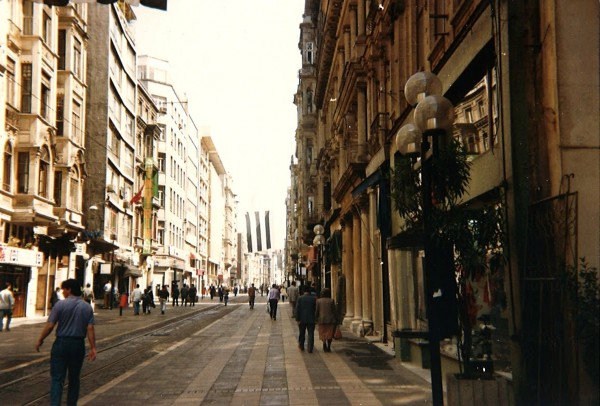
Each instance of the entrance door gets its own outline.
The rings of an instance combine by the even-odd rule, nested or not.
[[[13,311],[13,317],[25,317],[25,311],[27,299],[27,282],[29,279],[29,274],[30,268],[10,265],[2,264],[0,267],[0,282],[3,290],[7,281],[12,284],[13,295],[15,299],[15,303]]]

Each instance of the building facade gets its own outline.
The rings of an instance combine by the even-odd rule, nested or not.
[[[397,0],[341,2],[306,0],[299,44],[302,60],[295,102],[298,107],[296,162],[291,161],[292,185],[288,202],[288,259],[292,269],[309,268],[307,279],[331,288],[344,310],[344,323],[355,331],[387,342],[404,331],[426,332],[428,320],[426,304],[422,241],[407,232],[407,221],[399,215],[392,196],[398,187],[393,177],[403,160],[395,141],[401,127],[413,123],[414,107],[407,102],[405,82],[418,71],[432,71],[441,80],[443,94],[455,107],[456,119],[451,133],[467,153],[471,176],[460,206],[466,209],[484,209],[500,212],[506,240],[492,252],[484,253],[483,271],[467,270],[460,286],[469,288],[475,316],[494,326],[493,365],[497,373],[512,381],[512,396],[518,404],[597,401],[597,384],[586,365],[583,338],[576,336],[569,307],[564,303],[569,292],[563,280],[584,255],[590,267],[598,269],[600,244],[598,193],[599,165],[598,144],[598,59],[588,62],[574,38],[589,38],[591,49],[598,50],[598,2],[584,1],[575,12],[565,1],[529,2],[439,0],[411,2]],[[443,370],[459,372],[457,349],[462,339],[456,336],[441,343]],[[417,339],[407,338],[397,341],[396,350],[414,363],[423,348]],[[315,225],[323,225],[326,242],[323,254],[315,254]],[[504,259],[499,266],[490,260],[496,254]],[[575,75],[575,65],[586,65],[581,74]],[[568,24],[573,18],[590,24]]]

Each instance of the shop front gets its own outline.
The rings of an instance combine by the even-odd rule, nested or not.
[[[15,302],[13,310],[13,317],[25,317],[30,313],[34,313],[35,295],[35,287],[31,283],[33,273],[42,265],[43,259],[43,254],[35,249],[27,249],[9,246],[2,244],[0,247],[0,283],[3,289],[6,282],[11,283]],[[28,310],[28,300],[33,305]]]

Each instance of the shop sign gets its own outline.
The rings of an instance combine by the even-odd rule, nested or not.
[[[0,263],[5,263],[24,266],[32,267],[36,267],[41,266],[43,261],[43,257],[42,253],[37,251],[15,247],[12,247],[4,245],[0,245]]]

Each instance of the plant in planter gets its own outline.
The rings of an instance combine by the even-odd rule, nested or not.
[[[451,247],[457,286],[458,316],[460,328],[458,339],[458,352],[461,360],[463,377],[489,376],[493,369],[491,357],[491,341],[489,336],[493,327],[486,318],[478,320],[477,302],[474,289],[478,282],[487,280],[491,271],[503,266],[504,258],[502,249],[504,236],[504,219],[502,207],[497,203],[501,197],[496,195],[491,204],[466,204],[461,202],[470,181],[470,166],[465,149],[455,138],[447,136],[440,144],[432,161],[431,176],[432,206],[429,219],[431,232],[430,241],[441,252],[447,247]],[[391,195],[396,209],[404,221],[404,231],[408,233],[423,232],[422,186],[421,167],[415,169],[416,155],[399,156],[391,175]]]

